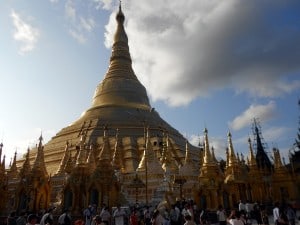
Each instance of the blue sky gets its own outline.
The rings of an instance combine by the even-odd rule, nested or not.
[[[218,156],[224,157],[227,144],[227,132],[231,130],[235,151],[248,156],[248,137],[252,137],[251,123],[253,118],[259,118],[264,138],[271,152],[272,147],[278,147],[285,157],[293,144],[298,130],[298,119],[300,114],[297,102],[300,96],[300,1],[287,1],[259,0],[247,1],[237,0],[217,1],[207,0],[167,1],[123,0],[122,5],[126,19],[125,28],[129,38],[129,45],[135,71],[137,76],[147,89],[152,105],[166,121],[188,138],[192,143],[197,144],[203,133],[203,129],[207,126],[210,143]],[[103,78],[108,67],[113,35],[116,23],[114,18],[119,2],[108,0],[36,0],[26,1],[13,0],[0,2],[0,25],[1,29],[0,44],[0,82],[1,86],[0,135],[8,163],[16,150],[19,157],[29,148],[36,144],[42,131],[45,143],[61,129],[76,120],[91,104],[93,94],[97,85]]]

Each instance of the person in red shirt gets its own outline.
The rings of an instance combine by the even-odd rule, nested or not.
[[[134,208],[130,216],[130,225],[138,225],[138,219],[137,210],[135,209]]]

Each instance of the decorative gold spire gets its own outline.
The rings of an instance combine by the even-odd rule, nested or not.
[[[238,152],[237,151],[236,157],[238,164],[241,162],[240,157]]]
[[[86,142],[85,144],[86,137],[86,133],[82,134],[81,137],[79,147],[79,152],[77,156],[76,162],[76,166],[81,166],[79,167],[86,166]]]
[[[9,175],[14,178],[16,178],[18,174],[16,161],[17,153],[18,152],[15,152],[13,160],[10,167]]]
[[[115,144],[114,153],[112,161],[112,165],[115,170],[119,170],[124,171],[124,168],[122,160],[121,151],[121,144],[119,138],[119,131],[117,128],[116,136],[116,140]]]
[[[44,157],[44,150],[43,152],[44,147],[42,143],[43,140],[42,133],[39,138],[39,142],[38,146],[37,153],[34,163],[33,162],[32,173],[37,176],[38,176],[42,174],[45,176],[48,175],[45,164]]]
[[[95,155],[93,145],[90,145],[90,149],[87,160],[88,169],[91,173],[95,170],[96,166]]]
[[[185,177],[190,176],[196,172],[196,169],[193,160],[191,159],[191,155],[190,153],[188,141],[186,139],[186,151],[184,164],[179,168],[179,176]]]
[[[212,162],[211,152],[210,151],[209,146],[208,135],[208,131],[206,127],[204,130],[204,137],[205,135],[204,140],[204,161],[203,166],[209,164],[211,162]]]
[[[189,147],[188,142],[188,140],[186,140],[185,151],[186,149],[185,154],[186,152],[185,157],[184,165],[185,164],[193,163],[193,162],[191,158]]]
[[[139,163],[139,165],[137,169],[138,172],[145,171],[146,163],[147,160],[148,168],[147,166],[148,173],[157,174],[163,174],[164,172],[161,164],[156,156],[151,143],[150,137],[150,133],[148,128],[147,127],[146,142],[146,146],[144,150],[142,158]]]
[[[178,168],[175,161],[173,155],[172,157],[171,151],[172,151],[170,142],[168,134],[166,136],[166,145],[164,149],[163,160],[162,167],[166,173],[168,173],[173,174],[177,172]]]
[[[0,146],[0,162],[1,164],[2,153],[3,143],[1,141]]]
[[[74,165],[73,158],[72,160],[72,155],[71,151],[68,151],[68,156],[66,164],[64,171],[69,174],[72,172]]]
[[[281,159],[280,153],[278,149],[274,148],[273,147],[274,162],[274,166],[275,170],[278,169],[282,168],[283,166]]]
[[[2,165],[3,171],[5,171],[5,163],[6,155],[3,156]]]
[[[29,175],[31,170],[30,161],[29,155],[30,151],[29,147],[28,147],[26,155],[25,160],[20,171],[20,177],[23,178]]]
[[[128,40],[127,35],[125,31],[124,26],[125,17],[123,13],[120,4],[119,11],[116,16],[117,24],[117,29],[114,36],[114,42],[112,48],[112,55],[111,55],[109,68],[104,79],[98,86],[95,92],[93,100],[92,107],[93,108],[108,106],[114,106],[131,108],[149,110],[151,109],[145,87],[140,83],[135,74],[132,68],[131,62],[131,57],[129,51]]]
[[[252,145],[250,137],[248,138],[249,154],[249,166],[257,166],[256,160],[253,152]]]
[[[233,146],[231,137],[232,137],[230,132],[228,132],[228,142],[229,158],[229,166],[234,165],[236,165],[237,162],[237,158],[236,158]]]
[[[67,140],[66,144],[63,158],[62,158],[59,168],[56,173],[56,174],[60,174],[64,172],[65,172],[65,168],[69,157],[69,143]]]
[[[213,162],[217,163],[217,158],[216,160],[215,153],[213,145],[211,149],[211,154]]]
[[[99,161],[98,165],[105,166],[103,167],[111,166],[111,159],[110,152],[109,141],[107,135],[107,127],[104,127],[103,141],[103,145],[99,156]]]

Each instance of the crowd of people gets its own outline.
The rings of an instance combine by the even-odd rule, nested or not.
[[[53,217],[53,207],[45,212],[38,214],[27,214],[23,212],[18,216],[13,211],[7,218],[7,225],[33,225],[37,224],[44,225],[209,225],[213,224],[226,225],[268,225],[272,224],[277,225],[296,225],[297,218],[295,209],[292,208],[291,205],[282,205],[275,203],[273,208],[268,210],[266,206],[256,203],[245,202],[240,201],[234,209],[226,209],[220,205],[217,211],[210,211],[198,208],[196,204],[192,201],[178,201],[170,207],[163,205],[155,207],[146,206],[142,207],[136,205],[132,207],[122,207],[119,205],[110,209],[105,205],[100,208],[95,205],[90,205],[82,211],[82,215],[73,219],[70,213],[67,209],[58,217]],[[270,215],[273,216],[273,221],[269,221]]]

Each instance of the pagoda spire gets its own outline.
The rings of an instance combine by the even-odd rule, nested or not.
[[[211,148],[211,154],[213,162],[217,163],[217,160],[215,156],[215,151],[213,145]]]
[[[211,152],[210,151],[209,146],[208,135],[208,131],[206,127],[204,130],[204,136],[205,134],[204,141],[204,161],[203,165],[205,165],[211,162],[212,162]]]
[[[166,138],[166,145],[164,149],[164,155],[162,167],[166,173],[168,173],[172,174],[176,172],[178,168],[177,167],[173,157],[172,158],[171,150],[171,146],[169,138],[169,136],[167,133]]]
[[[262,137],[259,124],[257,120],[255,118],[253,124],[254,135],[256,142],[256,158],[257,164],[259,169],[263,170],[267,169],[266,170],[270,172],[272,171],[272,165],[270,160],[266,152],[265,151],[264,145],[262,141]]]
[[[193,164],[193,162],[191,158],[190,149],[189,150],[188,140],[186,140],[185,151],[186,149],[185,154],[186,152],[185,157],[184,165],[185,164]]]
[[[164,172],[164,171],[161,164],[156,156],[151,143],[149,128],[147,128],[146,141],[146,145],[142,158],[139,163],[139,165],[137,169],[138,172],[143,171],[145,171],[146,167],[146,160],[148,168],[147,166],[148,173],[163,174]]]
[[[192,176],[191,175],[191,173],[195,173],[196,169],[193,161],[191,157],[191,153],[190,152],[188,140],[186,140],[186,151],[184,164],[179,168],[179,176],[184,177]]]
[[[65,172],[65,168],[69,157],[69,143],[70,142],[66,141],[66,144],[63,158],[62,158],[58,171],[57,170],[56,174],[60,174],[64,172]]]
[[[116,140],[114,149],[114,153],[112,161],[112,166],[113,166],[115,170],[119,170],[124,171],[124,167],[122,162],[121,151],[121,141],[119,139],[119,129],[117,129],[116,136]]]
[[[20,173],[20,177],[23,178],[29,175],[31,170],[30,161],[29,155],[30,151],[29,147],[28,146],[27,152],[25,158],[25,160],[21,168]]]
[[[275,148],[273,148],[274,162],[274,166],[275,170],[280,169],[284,166],[283,165],[280,154],[279,150]]]
[[[17,150],[14,155],[14,157],[12,163],[10,167],[10,171],[9,172],[10,176],[15,177],[17,177],[18,173],[16,161],[18,160],[16,160],[17,156]]]
[[[120,4],[118,13],[116,15],[117,27],[116,31],[114,35],[114,42],[112,48],[112,52],[110,60],[110,64],[107,72],[104,79],[98,86],[95,92],[92,104],[92,108],[95,108],[107,106],[114,106],[123,107],[146,110],[150,110],[151,108],[145,87],[140,83],[135,74],[132,68],[132,62],[129,50],[128,42],[128,38],[124,28],[125,17],[122,11],[121,4]]]
[[[248,139],[249,153],[249,166],[257,166],[255,157],[253,151],[250,136]]]
[[[107,166],[111,166],[111,159],[110,152],[109,141],[107,135],[107,128],[105,125],[104,129],[103,140],[103,146],[100,152],[98,164],[99,165],[107,167]]]
[[[65,167],[64,171],[69,174],[71,173],[73,168],[74,168],[74,163],[72,158],[72,154],[71,151],[68,151],[67,161]]]
[[[237,159],[235,154],[232,142],[232,136],[230,132],[228,132],[228,150],[229,158],[228,162],[229,166],[234,165],[237,163]]]
[[[41,173],[42,174],[45,176],[47,176],[48,175],[45,164],[44,157],[44,150],[43,152],[44,147],[42,143],[43,140],[42,133],[39,138],[39,143],[37,149],[37,154],[35,160],[33,164],[32,170],[33,174],[37,175]]]
[[[79,152],[77,156],[76,162],[76,166],[86,166],[86,148],[85,150],[86,142],[85,144],[86,138],[86,133],[82,134],[81,137],[79,147]]]
[[[3,158],[2,163],[2,167],[5,172],[5,163],[6,155],[4,155]]]
[[[3,143],[1,141],[0,146],[0,162],[1,164],[2,153]]]
[[[95,157],[94,149],[93,145],[90,145],[90,149],[87,160],[88,168],[91,173],[95,170],[96,166],[96,162]]]

